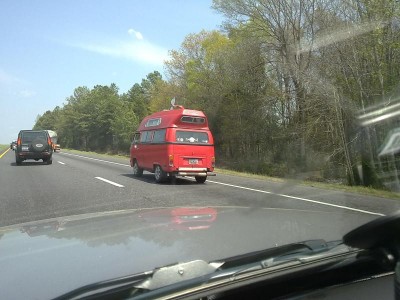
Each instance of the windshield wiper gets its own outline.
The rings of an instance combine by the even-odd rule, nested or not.
[[[254,262],[259,262],[271,258],[275,258],[287,256],[299,256],[314,255],[319,253],[323,253],[335,248],[343,243],[341,240],[329,242],[321,239],[316,240],[310,240],[298,243],[294,243],[290,244],[253,252],[247,253],[245,254],[227,258],[222,260],[224,263],[221,269],[226,269],[247,264]]]
[[[186,282],[195,279],[202,278],[215,272],[223,263],[210,263],[200,260],[195,260],[184,263],[179,263],[155,269],[151,271],[129,276],[109,280],[87,285],[55,298],[55,300],[76,299],[109,299],[109,297],[119,299],[124,298],[129,298],[135,295],[158,289],[167,286],[182,282]]]
[[[168,289],[174,290],[180,287],[194,286],[212,280],[241,274],[267,268],[286,266],[289,264],[293,265],[304,262],[311,258],[317,258],[328,254],[333,249],[342,244],[342,241],[327,242],[323,240],[311,240],[298,243],[296,243],[258,251],[223,259],[219,262],[214,262],[208,263],[201,260],[196,260],[189,262],[175,264],[134,275],[100,282],[82,287],[54,299],[60,300],[80,298],[91,299],[105,297],[118,293],[124,296],[117,298],[128,298],[134,296],[144,296],[149,292],[161,289]],[[349,247],[343,246],[347,249],[342,249],[341,252],[348,252]]]
[[[129,297],[132,286],[152,276],[153,271],[149,271],[133,275],[131,275],[103,281],[83,286],[53,299],[54,300],[89,299],[99,299],[99,296],[106,297],[111,294],[112,295],[116,295],[116,293],[123,293],[126,295],[126,298]],[[117,297],[120,298],[125,298],[125,297]],[[129,292],[129,294],[125,293]]]

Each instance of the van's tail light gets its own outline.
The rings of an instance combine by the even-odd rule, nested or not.
[[[50,137],[48,137],[48,145],[52,147],[52,142]]]
[[[171,168],[174,164],[174,156],[173,155],[169,155],[169,165]]]
[[[215,157],[212,157],[211,160],[212,167],[215,167]]]
[[[18,138],[17,143],[18,146],[22,145],[21,144],[21,138]]]

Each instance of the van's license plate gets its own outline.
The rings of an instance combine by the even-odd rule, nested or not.
[[[189,159],[189,164],[193,164],[191,165],[195,164],[198,164],[198,159]]]

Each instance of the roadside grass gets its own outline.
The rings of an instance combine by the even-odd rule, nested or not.
[[[10,147],[9,145],[0,144],[0,155],[2,153]]]
[[[229,175],[239,176],[247,178],[251,178],[268,181],[284,183],[289,181],[294,183],[317,188],[334,190],[358,194],[393,199],[400,199],[400,193],[393,192],[386,190],[380,189],[376,189],[371,187],[357,186],[348,186],[344,184],[334,183],[329,183],[307,180],[294,179],[273,177],[269,176],[237,171],[232,170],[223,168],[215,168],[215,172],[220,174]],[[64,149],[70,152],[78,154],[91,154],[104,157],[111,157],[123,159],[129,159],[129,155],[114,154],[100,153],[87,151],[83,151],[70,149]]]
[[[255,174],[247,172],[241,172],[233,170],[222,168],[215,168],[215,172],[218,173],[226,175],[231,175],[257,179],[283,183],[287,181],[286,180],[282,178],[268,176],[266,175]]]
[[[400,199],[400,193],[393,192],[388,190],[372,188],[373,187],[355,186],[348,186],[343,184],[331,183],[326,183],[307,181],[305,181],[301,184],[314,187],[323,189],[340,190],[346,192],[356,193],[358,194],[367,195],[385,198],[396,199]]]
[[[222,169],[216,168],[215,171],[216,173],[239,176],[250,178],[255,178],[257,179],[283,183],[289,181],[306,186],[309,186],[317,188],[334,190],[372,196],[394,199],[400,199],[400,193],[397,193],[386,190],[380,189],[376,189],[371,187],[357,186],[349,186],[344,184],[334,183],[327,183],[315,181],[307,180],[290,179],[274,177],[263,175],[235,171],[226,169]]]

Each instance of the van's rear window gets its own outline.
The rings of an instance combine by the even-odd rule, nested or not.
[[[182,122],[187,123],[200,124],[204,124],[205,122],[205,118],[201,117],[184,116],[182,116],[181,121]]]
[[[176,131],[176,140],[177,142],[188,143],[209,143],[208,134],[205,132],[185,131]]]

